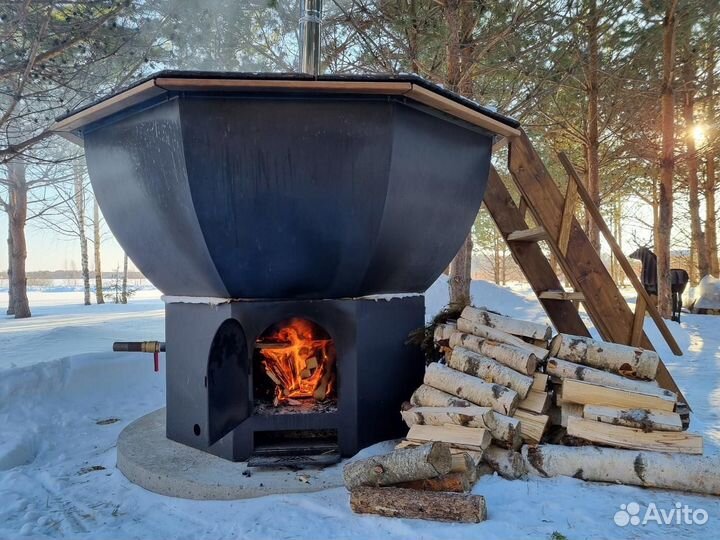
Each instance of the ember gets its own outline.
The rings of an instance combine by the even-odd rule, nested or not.
[[[284,404],[293,405],[300,404],[297,399],[310,398],[320,401],[333,397],[335,373],[334,369],[336,354],[332,340],[316,324],[304,319],[294,318],[270,331],[269,335],[264,336],[257,342],[256,346],[263,358],[262,363],[266,373],[275,385],[274,405]]]

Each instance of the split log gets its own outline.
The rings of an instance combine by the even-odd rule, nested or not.
[[[474,405],[470,402],[427,385],[423,384],[413,393],[410,399],[411,404],[418,407],[468,407]]]
[[[531,391],[543,392],[547,391],[549,375],[545,373],[533,373],[533,384],[531,388]]]
[[[549,350],[530,344],[517,337],[497,329],[492,328],[464,318],[460,318],[457,322],[458,331],[465,333],[469,333],[488,340],[504,343],[512,345],[534,355],[540,360],[544,360],[549,355]]]
[[[664,431],[646,432],[641,429],[619,426],[576,417],[569,417],[567,425],[567,434],[571,436],[581,438],[598,444],[623,448],[662,452],[696,454],[701,455],[703,451],[703,436],[686,432],[670,432]]]
[[[682,419],[678,413],[658,410],[644,409],[625,409],[614,407],[595,405],[584,405],[582,416],[587,419],[594,420],[600,422],[640,429],[644,431],[683,431]]]
[[[546,368],[548,374],[562,379],[573,379],[615,388],[640,392],[652,395],[665,396],[671,398],[676,399],[676,395],[671,391],[659,387],[655,381],[640,381],[623,377],[623,376],[552,357],[548,359]]]
[[[426,492],[408,489],[390,487],[382,488],[361,487],[351,491],[350,498],[350,505],[353,512],[375,514],[387,517],[410,518],[454,522],[477,523],[485,520],[487,516],[486,505],[484,497],[477,495],[441,492]]]
[[[446,392],[452,393],[477,405],[489,407],[498,412],[511,415],[516,410],[519,399],[517,392],[498,384],[489,383],[471,375],[466,374],[436,363],[431,363],[426,369],[424,380],[425,384]]]
[[[483,460],[496,472],[505,479],[516,479],[526,475],[525,464],[521,454],[517,451],[500,448],[492,445],[486,449],[483,455]]]
[[[408,427],[418,424],[440,426],[448,424],[454,424],[467,427],[482,428],[488,428],[494,424],[494,420],[489,417],[495,413],[488,407],[468,406],[470,407],[415,407],[409,410],[401,411],[401,416]]]
[[[388,454],[348,463],[343,467],[343,477],[345,485],[348,489],[353,489],[359,486],[382,486],[396,484],[400,482],[430,478],[449,473],[451,468],[451,455],[448,445],[441,443],[431,443],[412,448],[407,448],[394,451]]]
[[[552,336],[552,328],[548,325],[514,319],[509,317],[493,313],[489,311],[468,306],[461,312],[461,317],[510,334],[534,339],[548,341]]]
[[[641,408],[656,409],[664,411],[674,411],[675,401],[674,397],[651,395],[639,392],[608,387],[576,380],[568,379],[563,382],[561,390],[561,398],[563,403],[567,402],[588,405],[603,405],[624,408]]]
[[[491,358],[462,347],[456,347],[448,359],[448,366],[452,368],[487,381],[507,387],[517,392],[521,399],[525,399],[533,383],[533,379],[497,362]]]
[[[544,414],[548,411],[550,404],[549,394],[546,392],[540,392],[530,391],[525,399],[519,402],[518,407],[520,409],[540,414]]]
[[[432,441],[443,442],[456,448],[460,448],[474,450],[482,450],[491,444],[491,436],[488,430],[480,428],[473,428],[447,424],[442,426],[416,425],[411,426],[406,439],[420,441]]]
[[[625,484],[646,487],[693,492],[716,496],[720,495],[720,460],[716,457],[712,457],[627,450],[589,446],[571,447],[555,445],[523,446],[522,453],[529,474],[545,477],[566,476],[591,481]]]
[[[656,352],[635,347],[613,343],[593,340],[587,337],[559,334],[552,340],[550,348],[551,356],[596,368],[616,373],[626,377],[644,380],[655,380],[660,359]]]
[[[538,359],[534,354],[525,350],[509,344],[482,338],[471,334],[459,332],[454,332],[449,339],[449,344],[450,348],[461,347],[494,359],[498,362],[513,369],[514,370],[526,375],[530,375],[536,371]]]
[[[549,416],[537,414],[519,409],[515,413],[514,417],[519,420],[520,432],[522,439],[527,442],[535,443],[539,443],[542,439],[549,421]]]
[[[583,410],[584,406],[579,404],[571,403],[562,403],[560,406],[560,412],[561,418],[560,425],[563,427],[567,427],[568,419],[571,417],[583,418]]]
[[[470,491],[474,481],[471,481],[471,474],[470,470],[462,472],[453,472],[434,478],[399,483],[394,487],[426,491],[449,492],[461,493]]]

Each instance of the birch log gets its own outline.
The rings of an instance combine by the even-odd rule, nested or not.
[[[445,323],[436,325],[433,336],[436,343],[439,343],[450,339],[450,337],[453,333],[457,332],[457,327],[456,323]]]
[[[485,520],[487,516],[485,500],[482,496],[469,494],[438,492],[427,492],[401,488],[381,488],[361,487],[351,491],[350,504],[352,510],[357,513],[367,513],[381,515],[387,517],[410,518],[454,522],[477,523]]]
[[[617,449],[591,446],[581,446],[573,447],[554,445],[526,446],[522,447],[522,455],[529,474],[543,477],[566,476],[586,480],[692,492],[716,496],[720,495],[720,459],[713,457]]]
[[[585,366],[561,359],[550,357],[547,362],[547,373],[552,376],[558,377],[562,379],[573,379],[620,389],[641,392],[645,394],[656,395],[671,398],[676,397],[674,393],[670,391],[659,387],[655,381],[640,381],[626,378],[616,374]]]
[[[461,317],[502,331],[510,334],[545,341],[549,340],[552,336],[552,328],[548,325],[519,320],[493,313],[489,311],[468,306],[461,312]]]
[[[450,472],[452,461],[449,446],[443,443],[435,442],[415,447],[396,450],[388,454],[348,463],[343,467],[343,478],[346,487],[351,490],[360,486],[380,486],[396,484],[404,481],[419,480],[436,477]]]
[[[447,424],[454,424],[467,427],[484,428],[488,428],[495,423],[494,419],[489,418],[495,413],[488,407],[468,406],[470,407],[415,407],[401,412],[401,416],[408,427],[418,424],[441,426]]]
[[[516,391],[522,400],[526,398],[533,384],[533,378],[522,374],[486,356],[461,347],[455,347],[448,361],[449,367],[490,382],[499,384]]]
[[[606,423],[650,431],[656,430],[661,431],[669,431],[678,432],[683,430],[682,421],[679,413],[666,411],[646,409],[636,409],[621,408],[597,405],[585,405],[582,414],[584,418]]]
[[[495,471],[504,478],[509,479],[518,479],[526,474],[525,464],[521,454],[517,451],[500,448],[491,444],[485,451],[483,455],[483,460]]]
[[[458,331],[475,335],[481,338],[512,345],[535,355],[538,359],[543,360],[548,356],[549,350],[528,343],[517,337],[507,333],[461,317],[457,322]]]
[[[616,373],[626,377],[630,377],[643,380],[655,380],[659,363],[659,357],[656,352],[639,348],[607,342],[599,341],[586,337],[563,334],[559,334],[551,341],[550,354],[561,359]]]
[[[432,387],[427,385],[423,384],[413,393],[410,399],[411,404],[418,407],[468,407],[473,404],[468,401],[460,398]]]
[[[537,357],[532,353],[512,345],[486,339],[470,334],[459,332],[454,332],[449,339],[450,348],[461,347],[494,359],[498,362],[511,368],[525,375],[529,375],[535,372],[537,368]]]
[[[522,443],[520,420],[493,411],[488,418],[489,424],[488,429],[492,437],[494,444],[507,448],[519,449]]]
[[[424,380],[425,384],[446,392],[452,393],[477,405],[489,407],[502,414],[511,415],[515,412],[520,398],[515,391],[500,385],[486,382],[478,378],[433,362],[426,369]]]

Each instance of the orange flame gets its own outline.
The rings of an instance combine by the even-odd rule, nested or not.
[[[333,396],[335,349],[331,339],[318,339],[312,323],[308,320],[293,318],[290,322],[257,343],[263,358],[262,364],[268,376],[275,384],[275,404],[296,398],[312,398],[321,401]]]

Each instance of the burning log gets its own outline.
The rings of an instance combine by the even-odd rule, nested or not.
[[[415,406],[422,407],[468,407],[474,404],[470,402],[427,385],[423,384],[413,393],[410,399],[410,403]]]
[[[523,375],[512,369],[497,362],[491,358],[461,347],[456,347],[448,360],[448,366],[462,372],[482,379],[486,381],[498,384],[514,390],[522,400],[526,398],[534,381],[532,377]]]
[[[614,343],[597,341],[587,337],[559,334],[552,340],[550,348],[551,355],[565,360],[616,373],[626,377],[644,380],[655,380],[660,359],[656,352]]]
[[[452,392],[459,397],[481,406],[487,406],[502,414],[513,414],[517,406],[519,399],[518,394],[514,391],[498,384],[488,383],[478,378],[441,365],[437,363],[432,363],[426,369],[424,383],[435,388],[448,392]]]
[[[522,374],[529,375],[535,372],[537,368],[537,357],[532,353],[512,345],[486,339],[470,334],[459,332],[454,332],[449,339],[449,344],[451,348],[461,347],[494,359],[500,363]]]
[[[550,352],[546,349],[532,345],[517,337],[497,329],[492,328],[464,318],[460,318],[457,322],[457,327],[460,332],[469,333],[488,340],[509,344],[533,354],[539,359],[544,360]]]
[[[360,486],[384,486],[396,484],[401,482],[431,478],[449,473],[451,469],[451,455],[448,445],[438,442],[434,442],[411,448],[398,449],[386,455],[373,457],[348,463],[343,467],[343,477],[345,485],[348,489],[352,490]]]
[[[468,306],[461,312],[461,317],[488,327],[496,329],[512,335],[527,337],[535,340],[548,341],[552,336],[552,328],[548,325],[519,320],[494,313],[489,311]]]
[[[381,515],[387,517],[410,518],[454,522],[477,523],[486,519],[487,515],[485,500],[483,496],[457,493],[439,492],[426,492],[409,489],[389,487],[381,488],[361,487],[351,491],[350,501],[351,509],[357,513],[365,513]]]
[[[529,474],[545,477],[566,476],[585,480],[693,492],[716,496],[720,495],[720,469],[716,458],[700,456],[585,446],[570,447],[555,445],[523,446],[522,453]]]

